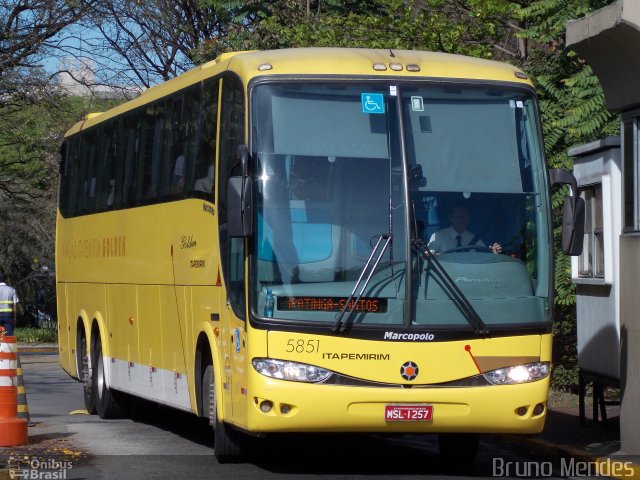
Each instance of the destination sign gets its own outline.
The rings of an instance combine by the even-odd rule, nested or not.
[[[277,308],[281,311],[341,311],[347,302],[348,298],[342,297],[325,297],[290,296],[286,297],[278,297],[277,302]],[[383,298],[366,298],[362,297],[355,307],[355,312],[372,313],[385,313],[387,310],[387,299]],[[349,303],[347,311],[351,311],[356,299],[352,299]]]

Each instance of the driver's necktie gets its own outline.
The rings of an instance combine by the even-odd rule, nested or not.
[[[457,241],[456,248],[458,247],[462,247],[462,237],[461,235],[457,235],[456,238]]]

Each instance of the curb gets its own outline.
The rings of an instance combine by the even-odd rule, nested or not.
[[[32,346],[24,346],[24,344],[18,346],[18,354],[28,354],[39,353],[48,354],[59,353],[59,346],[40,346],[36,345]]]
[[[551,441],[538,438],[532,438],[514,435],[505,435],[503,438],[512,444],[527,448],[541,455],[557,458],[567,458],[587,463],[594,464],[599,476],[600,475],[621,480],[640,480],[640,465],[611,456],[602,456],[575,446],[566,444],[558,444]],[[614,463],[618,468],[613,468]]]
[[[532,438],[524,436],[512,435],[505,435],[503,438],[513,444],[528,448],[541,455],[552,457],[567,457],[586,462],[596,462],[601,456],[572,445],[564,444],[558,444],[551,441],[538,438]]]

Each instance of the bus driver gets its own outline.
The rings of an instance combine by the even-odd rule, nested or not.
[[[434,253],[438,254],[461,248],[477,246],[478,247],[488,248],[493,254],[499,254],[502,250],[502,246],[496,242],[487,247],[478,235],[474,234],[467,229],[469,221],[469,211],[467,206],[463,205],[454,205],[451,209],[448,215],[450,226],[433,233],[428,243],[428,248]]]

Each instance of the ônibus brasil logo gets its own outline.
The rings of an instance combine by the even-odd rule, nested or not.
[[[401,367],[400,371],[401,377],[405,380],[409,381],[413,380],[417,377],[419,372],[419,368],[417,364],[411,361],[409,361],[404,363]]]

